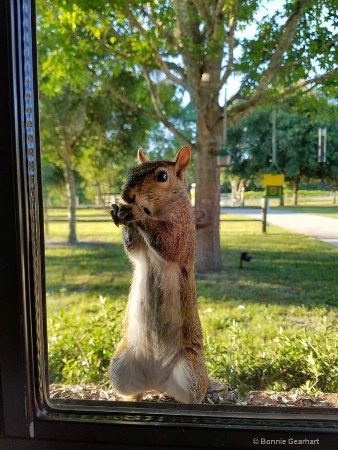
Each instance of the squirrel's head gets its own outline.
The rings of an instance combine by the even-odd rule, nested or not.
[[[170,220],[175,212],[174,205],[178,203],[186,203],[186,199],[190,204],[188,190],[185,178],[185,172],[188,166],[191,154],[191,150],[189,146],[184,146],[178,153],[173,161],[150,161],[145,155],[142,149],[138,149],[138,157],[139,165],[128,170],[126,184],[123,190],[122,195],[123,200],[130,204],[135,204],[144,210],[146,214],[156,219],[163,220]]]

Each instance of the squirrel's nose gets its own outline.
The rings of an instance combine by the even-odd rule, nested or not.
[[[135,203],[135,199],[136,195],[134,194],[132,190],[128,189],[124,189],[121,195],[123,200],[130,204]]]

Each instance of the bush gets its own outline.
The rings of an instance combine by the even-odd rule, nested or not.
[[[211,374],[224,380],[228,385],[242,393],[252,390],[288,390],[298,386],[301,391],[308,393],[313,393],[317,391],[336,392],[338,388],[338,344],[336,339],[338,327],[334,326],[327,326],[325,316],[319,329],[314,330],[303,328],[298,335],[288,336],[282,332],[262,348],[262,339],[257,334],[254,328],[249,329],[246,324],[235,321],[231,323],[227,329],[226,339],[221,341],[209,336],[206,339],[206,356],[208,369]]]
[[[120,337],[121,315],[122,310],[109,306],[106,298],[100,296],[96,304],[97,312],[93,315],[76,314],[76,310],[70,313],[63,310],[48,321],[49,362],[50,383],[75,384],[89,384],[94,383],[107,384],[109,363]]]

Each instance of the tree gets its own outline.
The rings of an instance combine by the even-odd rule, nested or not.
[[[86,104],[88,95],[85,93],[76,94],[70,89],[64,89],[62,93],[50,98],[42,96],[41,107],[41,135],[42,147],[45,153],[44,161],[48,160],[54,161],[59,168],[63,171],[68,202],[69,220],[69,225],[68,242],[72,244],[77,243],[76,226],[76,210],[77,204],[76,189],[74,167],[74,157],[78,143],[85,128]]]
[[[321,115],[318,121],[318,126],[326,126],[327,130],[327,162],[319,163],[317,173],[318,178],[331,184],[332,192],[332,202],[336,204],[336,194],[338,187],[338,105],[337,101],[332,101],[331,103],[326,105],[326,108],[321,110]]]
[[[78,157],[77,168],[88,183],[97,187],[97,194],[101,199],[102,203],[106,202],[105,196],[109,193],[116,193],[121,191],[124,183],[126,166],[136,164],[136,149],[140,146],[140,142],[144,143],[149,141],[154,124],[146,117],[139,114],[119,101],[111,94],[98,87],[94,95],[88,98],[85,130],[79,143],[81,150],[81,158]],[[113,85],[119,85],[123,83],[128,92],[139,91],[142,80],[138,80],[131,72],[122,71],[119,75],[109,82]]]
[[[298,188],[301,181],[312,181],[320,179],[335,185],[338,173],[338,155],[337,146],[338,132],[337,117],[338,109],[331,101],[315,94],[307,95],[299,99],[291,99],[276,110],[277,127],[276,132],[276,151],[277,155],[276,166],[272,165],[272,117],[273,107],[260,107],[253,114],[231,129],[228,136],[228,143],[233,152],[233,164],[232,171],[235,176],[239,176],[246,181],[256,179],[264,173],[280,170],[286,176],[286,181],[290,182],[293,192],[293,204],[296,205]],[[327,142],[328,154],[327,164],[319,164],[317,155],[318,149],[318,127],[324,124],[328,127],[328,138]]]
[[[285,175],[287,180],[291,183],[293,195],[293,204],[297,205],[298,201],[297,197],[300,180],[308,180],[314,177],[317,167],[317,128],[314,123],[314,121],[307,117],[290,111],[285,111],[281,110],[277,116],[278,130],[276,134],[278,141],[277,148],[278,156],[278,161],[282,171]]]
[[[264,1],[238,0],[161,0],[150,3],[144,0],[127,2],[120,0],[112,2],[80,0],[72,2],[43,0],[41,14],[49,14],[49,29],[64,28],[60,43],[52,48],[46,64],[55,67],[56,82],[67,68],[65,62],[66,49],[71,48],[71,55],[79,67],[83,64],[116,98],[136,111],[162,123],[184,144],[191,144],[195,155],[196,213],[198,231],[197,254],[197,267],[199,271],[220,270],[222,266],[220,252],[219,225],[219,174],[215,154],[222,147],[224,116],[224,106],[220,100],[220,94],[224,86],[231,83],[235,74],[239,80],[239,88],[227,101],[227,127],[230,128],[248,116],[256,107],[265,103],[275,103],[302,88],[304,92],[318,85],[328,83],[337,72],[337,54],[334,50],[337,37],[335,30],[338,7],[335,0],[285,0],[280,7],[266,8]],[[175,95],[181,95],[183,91],[188,92],[197,112],[197,129],[196,142],[190,142],[183,130],[177,128],[171,119],[170,103],[158,87],[158,80],[164,80],[175,88]],[[143,105],[137,101],[123,88],[112,86],[107,79],[110,74],[118,72],[122,64],[144,77],[153,106]],[[77,70],[73,80],[81,82]]]
[[[126,157],[131,165],[135,159],[135,151],[132,159],[128,149],[135,146],[142,135],[142,140],[150,125],[150,121],[117,101],[111,94],[103,92],[99,86],[95,90],[75,92],[69,85],[55,95],[41,95],[41,134],[43,157],[43,168],[48,174],[52,171],[48,165],[52,165],[63,173],[68,202],[69,224],[68,243],[77,243],[76,226],[76,219],[77,197],[80,179],[89,183],[96,184],[99,195],[104,196],[101,187],[104,183],[107,187],[106,194],[113,190],[117,191],[121,189],[125,174],[117,176],[119,170],[125,172]],[[129,85],[130,90],[138,88],[138,84],[130,73],[121,73],[125,86]],[[46,184],[55,184],[55,178],[43,177]],[[115,83],[119,83],[119,77],[116,78]]]

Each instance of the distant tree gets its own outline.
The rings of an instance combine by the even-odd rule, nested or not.
[[[151,137],[152,130],[155,125],[150,119],[136,112],[117,100],[114,96],[100,87],[95,94],[88,99],[86,119],[86,129],[79,143],[81,150],[81,157],[78,161],[77,166],[78,170],[86,179],[88,184],[95,185],[102,204],[106,194],[120,192],[125,181],[126,167],[137,163],[136,154],[138,148],[148,144]],[[110,83],[118,85],[123,82],[125,86],[130,92],[138,90],[142,81],[137,79],[129,72],[122,72]]]
[[[332,195],[332,201],[335,205],[337,202],[338,178],[338,104],[336,102],[329,105],[324,114],[322,114],[321,119],[318,123],[318,126],[327,126],[327,161],[324,163],[319,163],[316,176],[323,181],[331,183]]]
[[[338,108],[327,99],[317,95],[308,95],[304,98],[292,99],[289,103],[279,107],[276,112],[276,134],[277,166],[272,167],[272,107],[259,108],[250,116],[229,131],[228,143],[233,152],[233,164],[232,169],[233,175],[248,181],[271,171],[284,173],[287,181],[291,184],[293,192],[293,204],[297,205],[297,195],[299,183],[320,178],[326,181],[330,181],[335,187],[338,173],[338,123],[336,119],[338,112]],[[318,144],[318,129],[324,122],[328,128],[328,138],[327,142],[328,154],[327,164],[320,165],[317,158]]]
[[[77,194],[80,187],[76,180],[81,180],[90,183],[95,184],[99,195],[103,196],[102,185],[106,185],[106,195],[112,190],[120,190],[125,176],[126,159],[132,164],[136,163],[135,154],[140,142],[147,142],[149,136],[150,120],[117,101],[115,97],[99,88],[83,91],[77,91],[69,85],[60,92],[44,94],[42,77],[41,90],[41,135],[43,159],[43,169],[49,173],[53,172],[47,165],[54,167],[54,173],[62,172],[67,195],[69,216],[69,224],[68,243],[77,243],[76,222]],[[120,76],[123,80],[125,86],[132,90],[138,89],[138,83],[131,73],[121,73]],[[44,177],[46,186],[45,193],[49,183],[53,181],[51,177]],[[113,82],[119,83],[119,76]],[[133,157],[130,156],[133,149]]]
[[[63,170],[67,197],[68,201],[69,219],[69,224],[68,243],[77,243],[76,226],[76,187],[74,169],[74,159],[76,152],[78,143],[85,129],[85,124],[86,110],[88,95],[87,93],[76,93],[69,89],[65,88],[62,92],[55,96],[51,97],[42,96],[41,105],[41,137],[42,147],[44,154],[44,162],[50,161]]]

